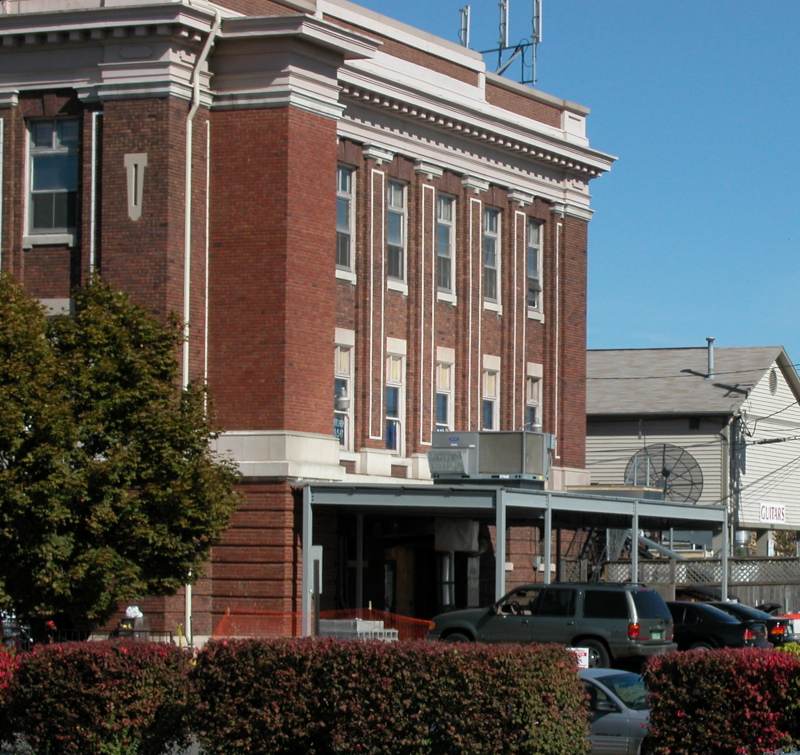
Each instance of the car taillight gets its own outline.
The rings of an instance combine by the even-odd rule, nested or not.
[[[769,629],[769,635],[777,637],[783,637],[785,634],[785,626],[781,624],[773,626]]]
[[[629,639],[634,640],[639,639],[640,635],[640,625],[637,623],[628,623],[628,630],[627,634]]]
[[[744,641],[752,641],[756,639],[756,635],[751,629],[746,627],[744,630]]]

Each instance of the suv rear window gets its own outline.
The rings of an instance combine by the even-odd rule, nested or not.
[[[638,616],[641,619],[665,619],[670,620],[672,617],[666,604],[660,594],[652,590],[637,590],[632,593]]]
[[[620,619],[629,619],[628,606],[625,592],[621,591],[597,590],[587,590],[584,597],[583,616],[587,618]]]

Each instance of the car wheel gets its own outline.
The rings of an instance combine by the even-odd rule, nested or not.
[[[470,642],[472,639],[465,634],[460,632],[453,632],[449,634],[443,639],[447,642],[456,643],[466,642]]]
[[[707,651],[712,649],[712,646],[706,643],[702,642],[692,644],[689,648],[689,650],[698,650]]]
[[[578,641],[577,645],[588,648],[588,662],[590,668],[608,668],[610,661],[609,653],[602,641],[590,639]]]

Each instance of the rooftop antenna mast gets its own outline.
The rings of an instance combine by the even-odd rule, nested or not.
[[[538,47],[542,40],[542,10],[543,0],[532,0],[531,36],[515,44],[510,44],[510,0],[498,0],[499,17],[498,47],[482,51],[483,55],[497,54],[497,66],[495,73],[501,75],[515,62],[519,59],[520,66],[519,83],[534,86],[538,81],[537,59]],[[459,40],[462,45],[470,47],[470,6],[467,5],[460,9],[460,22]]]
[[[471,8],[472,7],[468,4],[459,9],[460,17],[460,21],[459,40],[460,44],[468,48],[470,47]]]

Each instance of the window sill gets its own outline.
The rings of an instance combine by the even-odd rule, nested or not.
[[[356,275],[354,271],[338,268],[336,268],[336,278],[340,280],[346,281],[352,284],[352,285],[356,285],[357,280]]]
[[[408,294],[408,287],[407,283],[398,279],[387,278],[387,289],[399,292],[405,296],[409,295]]]
[[[496,302],[487,301],[485,300],[482,307],[486,310],[493,311],[499,315],[503,315],[503,309],[501,304]]]
[[[527,315],[528,319],[535,320],[544,323],[545,319],[544,313],[538,310],[529,308],[527,311]]]
[[[29,249],[38,246],[42,246],[65,245],[71,247],[76,247],[76,237],[74,233],[60,233],[46,234],[33,234],[23,236],[23,249]]]
[[[457,306],[457,295],[451,292],[443,291],[437,291],[437,301],[448,303],[452,306]]]

